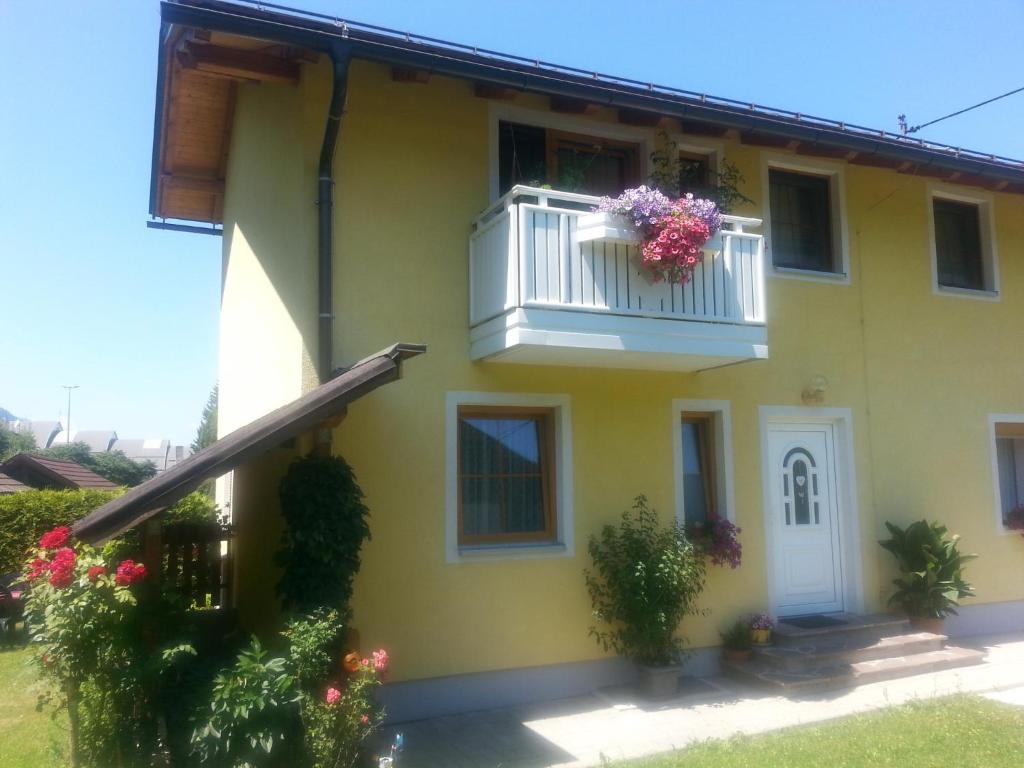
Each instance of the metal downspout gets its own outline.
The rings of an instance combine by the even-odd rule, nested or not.
[[[330,380],[333,374],[333,212],[333,160],[345,107],[347,92],[347,77],[351,55],[347,47],[336,46],[330,52],[333,75],[331,98],[319,160],[318,169],[318,352],[317,366],[321,385]]]

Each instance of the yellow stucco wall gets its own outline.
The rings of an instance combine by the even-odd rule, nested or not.
[[[336,435],[336,449],[354,465],[372,511],[372,533],[356,588],[356,621],[368,646],[389,647],[397,680],[601,658],[602,654],[587,633],[590,609],[582,578],[588,537],[619,514],[642,491],[665,516],[674,510],[671,400],[681,397],[731,401],[737,523],[743,527],[744,563],[740,570],[712,569],[702,604],[712,613],[685,623],[695,646],[715,644],[718,628],[741,612],[763,609],[767,601],[758,406],[801,405],[800,393],[813,375],[829,380],[824,406],[852,409],[864,590],[868,609],[879,609],[891,568],[877,544],[886,519],[905,522],[923,516],[947,522],[981,558],[968,571],[982,602],[1024,599],[1024,584],[1013,578],[1024,556],[1024,541],[996,532],[987,413],[1024,411],[1021,308],[1024,304],[1024,200],[995,193],[1002,300],[994,303],[933,295],[928,244],[926,180],[887,171],[847,165],[845,172],[851,278],[848,285],[768,278],[769,359],[696,374],[471,363],[467,319],[467,257],[470,222],[489,202],[488,100],[474,97],[471,84],[435,77],[428,85],[396,84],[386,68],[355,61],[337,159],[336,362],[351,362],[397,341],[426,342],[428,354],[407,363],[405,378],[356,403]],[[228,185],[221,387],[223,423],[237,425],[300,393],[303,349],[315,349],[315,166],[329,81],[324,66],[306,71],[301,88],[244,88],[240,94]],[[463,390],[565,394],[572,398],[576,556],[569,558],[448,564],[445,557],[444,394]],[[737,213],[761,215],[763,167],[760,150],[728,141],[724,151],[748,179],[745,191],[758,204]],[[271,543],[277,534],[271,489],[260,486],[238,515]],[[257,600],[243,598],[243,614],[258,615]],[[522,96],[516,103],[543,107],[543,99]],[[267,598],[265,576],[252,588]],[[242,594],[250,588],[243,568],[239,578]]]

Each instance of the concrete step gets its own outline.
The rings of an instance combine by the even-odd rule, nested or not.
[[[798,694],[829,690],[978,664],[984,660],[984,653],[976,650],[949,646],[944,648],[910,655],[868,660],[801,670],[789,670],[766,663],[762,660],[755,660],[745,663],[722,662],[722,669],[732,677],[786,694]]]
[[[908,656],[943,649],[947,638],[943,635],[921,632],[913,632],[877,638],[840,633],[807,638],[803,642],[754,648],[754,658],[768,666],[789,670],[816,669],[879,659]]]
[[[883,637],[910,633],[910,622],[904,617],[891,614],[875,614],[859,615],[843,613],[831,616],[844,623],[831,626],[807,629],[788,624],[785,619],[780,619],[773,633],[773,639],[776,645],[784,646],[789,645],[804,644],[809,640],[816,640],[828,637],[843,637],[857,639],[871,639],[876,640]]]

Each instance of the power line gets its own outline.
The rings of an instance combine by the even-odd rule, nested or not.
[[[986,100],[979,103],[916,126],[908,127],[906,121],[904,114],[900,114],[898,118],[901,131],[905,135],[914,133],[925,127],[929,126],[952,117],[960,115],[980,107],[1018,93],[1024,91],[1024,85],[1008,92]]]

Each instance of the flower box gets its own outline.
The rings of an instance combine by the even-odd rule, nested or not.
[[[605,212],[597,212],[579,217],[576,234],[579,242],[599,241],[603,242],[635,245],[641,243],[641,238],[636,228],[630,220],[624,215]]]

